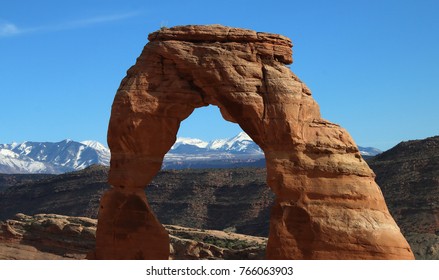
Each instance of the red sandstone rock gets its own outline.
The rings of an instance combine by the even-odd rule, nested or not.
[[[88,253],[95,248],[96,220],[83,217],[75,217],[52,214],[39,214],[32,216],[17,214],[14,218],[4,222],[0,221],[0,260],[42,260],[65,259],[84,259]],[[169,232],[170,242],[170,259],[182,260],[205,259],[263,259],[265,249],[266,238],[219,231],[203,230],[167,225],[165,229]],[[95,258],[96,254],[90,253],[87,258]]]
[[[118,188],[113,188],[105,193],[101,200],[101,204],[99,214],[99,227],[97,230],[96,248],[100,248],[96,252],[94,258],[99,259],[161,259],[169,259],[169,236],[165,229],[157,220],[153,214],[146,200],[145,194],[142,189]]]
[[[84,217],[73,217],[51,214],[38,214],[33,216],[29,216],[22,214],[17,214],[14,218],[4,222],[0,221],[0,259],[14,259],[29,260],[36,259],[40,260],[61,259],[84,259],[86,254],[95,248],[95,242],[96,220]]]
[[[142,191],[160,169],[164,156],[174,143],[180,123],[197,108],[211,104],[219,107],[224,118],[239,125],[265,152],[267,167],[267,181],[277,198],[272,210],[267,255],[268,259],[413,259],[412,251],[389,213],[381,192],[374,180],[375,176],[361,156],[355,143],[344,129],[321,118],[319,108],[310,91],[285,65],[292,63],[291,40],[277,34],[259,33],[249,30],[213,25],[209,26],[182,26],[158,31],[149,35],[149,42],[133,67],[129,69],[118,90],[113,105],[108,134],[108,140],[112,155],[109,181],[114,187],[102,199],[98,225],[96,256],[101,259],[128,259],[132,258],[167,259],[169,254],[168,237],[150,210]]]

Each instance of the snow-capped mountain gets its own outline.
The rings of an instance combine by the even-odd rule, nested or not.
[[[0,173],[63,173],[82,169],[93,164],[110,165],[110,150],[97,141],[89,141],[77,142],[68,139],[60,142],[30,142],[6,144],[0,144]],[[199,139],[180,137],[165,156],[163,164],[164,169],[233,167],[250,166],[265,166],[265,161],[263,152],[246,133],[242,132],[231,138],[214,140],[209,142]],[[382,152],[378,149],[367,147],[368,148],[359,147],[362,156],[373,156]]]
[[[358,148],[359,148],[361,155],[365,156],[369,156],[370,157],[375,156],[381,153],[382,153],[382,151],[376,148],[370,147],[363,147],[359,146]]]
[[[257,156],[263,156],[263,152],[244,131],[229,139],[220,139],[207,142],[200,139],[183,137],[177,138],[176,142],[172,147],[167,156],[170,156],[178,154],[199,154],[203,153],[224,152],[234,154],[247,154]],[[374,156],[383,152],[377,148],[369,147],[363,147],[359,146],[360,154],[367,156]]]
[[[62,173],[82,169],[93,164],[109,165],[110,157],[110,151],[103,145],[95,141],[90,141],[78,142],[68,139],[60,142],[30,142],[6,144],[0,144],[0,173]]]
[[[213,166],[228,166],[228,163],[233,163],[232,165],[237,166],[252,165],[257,162],[258,166],[263,165],[264,153],[244,131],[229,139],[220,139],[208,142],[200,139],[181,137],[183,138],[177,138],[176,142],[165,157],[163,167],[166,168],[178,168],[201,167],[206,165]],[[374,156],[382,152],[378,149],[369,147],[359,147],[360,153],[364,156]],[[215,160],[215,164],[211,163]]]
[[[246,133],[242,132],[234,137],[227,139],[219,139],[208,142],[200,139],[188,138],[185,137],[177,138],[176,142],[165,156],[163,166],[164,169],[199,168],[203,168],[208,167],[213,168],[217,167],[252,166],[262,166],[264,163],[264,153],[252,140]]]
[[[221,154],[225,153],[230,154],[243,154],[260,157],[264,155],[262,151],[245,132],[242,132],[237,135],[229,139],[219,139],[208,142],[199,139],[189,138],[177,138],[176,143],[172,147],[167,156],[179,154],[185,154],[189,153],[194,154],[206,153],[213,154]]]

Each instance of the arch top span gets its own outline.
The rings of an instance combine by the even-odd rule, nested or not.
[[[319,108],[306,85],[284,65],[292,63],[292,41],[284,36],[216,25],[202,26],[193,25],[166,28],[150,34],[148,43],[121,83],[114,99],[108,133],[108,142],[111,152],[109,180],[113,188],[103,196],[100,207],[95,257],[100,259],[115,258],[165,258],[169,253],[169,240],[165,231],[151,211],[143,190],[160,169],[164,156],[174,143],[180,123],[192,113],[195,108],[210,104],[218,106],[225,119],[236,123],[265,151],[267,170],[267,184],[277,196],[271,212],[267,259],[411,259],[414,255],[388,210],[381,192],[374,180],[374,174],[363,159],[350,135],[342,128],[321,118]]]
[[[290,64],[293,62],[292,57],[292,41],[287,37],[277,34],[262,32],[258,32],[246,29],[229,27],[220,25],[188,25],[186,26],[179,26],[171,28],[163,28],[148,35],[148,39],[150,42],[159,41],[181,41],[199,43],[239,43],[243,44],[248,43],[252,43],[256,45],[256,50],[263,55],[272,55],[278,58],[285,64]]]

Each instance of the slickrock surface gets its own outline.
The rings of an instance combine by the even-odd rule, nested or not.
[[[32,216],[17,214],[14,218],[0,223],[0,259],[43,260],[70,259],[81,259],[94,257],[92,252],[95,247],[96,220],[82,217],[74,217],[51,214],[39,214]],[[267,238],[257,237],[219,231],[203,230],[170,225],[165,227],[170,236],[170,259],[190,260],[195,259],[263,259]]]
[[[23,214],[17,214],[14,218],[0,223],[0,259],[84,259],[87,253],[94,249],[95,243],[96,220],[83,217],[74,217],[50,214],[40,214],[32,216],[28,216]]]
[[[100,206],[95,257],[99,259],[167,259],[169,255],[169,239],[166,231],[151,211],[143,190],[159,170],[164,156],[175,141],[180,123],[197,108],[211,104],[219,107],[224,119],[237,123],[264,150],[267,166],[267,183],[276,196],[270,219],[270,230],[266,257],[270,259],[413,259],[412,251],[389,213],[381,192],[374,180],[375,176],[363,159],[349,134],[339,126],[321,118],[320,111],[309,90],[285,65],[292,63],[291,40],[276,34],[260,33],[249,30],[213,25],[209,26],[184,26],[161,30],[150,34],[148,43],[134,66],[129,69],[115,96],[108,133],[108,140],[112,155],[109,182],[114,187],[103,195]]]

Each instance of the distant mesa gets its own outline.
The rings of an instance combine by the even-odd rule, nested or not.
[[[402,142],[389,150],[369,160],[368,163],[377,175],[377,182],[379,183],[386,198],[386,201],[391,213],[400,226],[403,233],[411,245],[416,257],[420,259],[439,259],[439,145],[439,136],[435,136],[420,140],[414,140]]]

